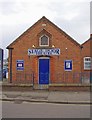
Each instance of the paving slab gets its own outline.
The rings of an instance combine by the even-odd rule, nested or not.
[[[19,92],[11,91],[13,92],[6,91],[8,92],[3,92],[2,95],[2,99],[5,100],[14,100],[19,101],[17,100],[24,101],[29,101],[29,102],[33,101],[37,101],[42,102],[40,101],[44,102],[43,101],[55,103],[84,103],[82,104],[86,103],[87,103],[87,104],[91,102],[90,99],[90,92],[69,92],[53,91],[37,91],[23,92]]]

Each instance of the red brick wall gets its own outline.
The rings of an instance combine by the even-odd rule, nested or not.
[[[90,39],[83,44],[82,45],[83,48],[82,49],[81,53],[82,65],[82,72],[89,71],[91,70],[84,70],[84,57],[92,57],[91,50],[92,40]]]
[[[64,70],[64,60],[72,60],[73,62],[73,68],[72,72],[81,72],[81,59],[80,54],[81,56],[81,50],[79,45],[78,45],[74,42],[67,36],[62,32],[55,26],[46,20],[40,20],[39,22],[34,25],[34,26],[29,29],[16,40],[11,46],[13,48],[12,53],[12,77],[13,81],[17,79],[16,76],[16,72],[19,72],[17,71],[16,70],[16,60],[24,60],[24,71],[29,72],[29,74],[32,70],[35,74],[35,83],[38,83],[38,57],[36,56],[32,56],[28,57],[27,50],[30,48],[32,48],[32,45],[35,45],[35,49],[36,48],[40,47],[38,46],[39,36],[45,33],[50,37],[50,49],[53,44],[55,47],[56,48],[60,48],[61,52],[62,53],[58,56],[51,56],[50,59],[50,68],[51,80],[53,81],[57,81],[57,77],[56,79],[55,74],[60,73],[67,73]],[[42,25],[44,22],[46,25],[44,28]],[[72,80],[70,77],[69,81],[71,82]],[[10,65],[9,67],[9,72],[10,70]],[[45,29],[43,32],[43,28]],[[67,51],[66,49],[67,47]],[[10,61],[10,58],[9,59]]]

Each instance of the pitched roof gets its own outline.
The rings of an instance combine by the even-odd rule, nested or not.
[[[88,42],[92,42],[92,37],[91,37],[83,43],[80,45],[82,46],[86,44]]]
[[[8,46],[7,45],[7,49],[8,49],[12,48],[12,44],[13,46],[18,40],[20,38],[30,30],[35,26],[38,24],[39,24],[39,22],[43,20],[44,21],[45,20],[58,30],[66,37],[69,39],[70,39],[70,41],[74,43],[76,45],[80,47],[80,44],[71,37],[65,32],[62,30],[56,25],[44,16],[40,19],[28,29],[22,34],[14,41]]]

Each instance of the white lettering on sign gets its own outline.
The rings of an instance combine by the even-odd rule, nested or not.
[[[22,64],[18,64],[18,67],[22,67]]]
[[[31,55],[60,55],[60,49],[58,48],[54,49],[28,49],[28,53],[29,57]]]

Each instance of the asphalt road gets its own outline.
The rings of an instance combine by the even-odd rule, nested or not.
[[[90,118],[90,105],[72,104],[60,104],[44,103],[29,103],[25,102],[21,103],[7,102],[3,102],[2,105],[2,114],[3,118]]]

